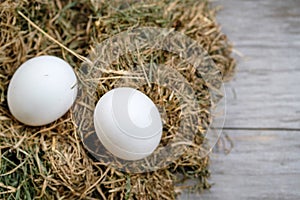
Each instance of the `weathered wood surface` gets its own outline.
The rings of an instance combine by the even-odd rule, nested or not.
[[[236,50],[244,55],[238,62],[238,71],[233,81],[226,84],[227,98],[227,114],[224,131],[234,141],[234,147],[229,155],[225,155],[222,151],[212,153],[212,174],[211,181],[214,185],[212,189],[201,194],[184,194],[178,199],[229,200],[300,200],[300,194],[300,0],[295,0],[216,0],[213,5],[223,6],[223,10],[218,15],[218,20],[224,31],[235,45]]]
[[[211,167],[212,173],[211,183],[214,184],[210,191],[206,191],[202,194],[186,194],[181,196],[181,199],[208,200],[271,200],[300,200],[300,145],[299,140],[300,132],[262,131],[244,131],[236,130],[230,132],[230,136],[233,141],[235,146],[230,154],[226,155],[222,153],[214,153],[212,156],[212,163]]]
[[[233,81],[227,85],[228,105],[228,112],[226,126],[231,127],[253,127],[292,128],[300,128],[300,0],[287,0],[283,1],[275,0],[249,0],[245,1],[235,0],[219,0],[215,4],[223,6],[223,10],[218,14],[218,20],[222,26],[224,31],[233,42],[237,50],[244,54],[244,58],[239,58],[238,73]],[[235,95],[235,99],[231,98]]]

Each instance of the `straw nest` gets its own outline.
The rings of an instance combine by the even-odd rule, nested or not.
[[[206,0],[197,1],[187,0],[180,1],[172,0],[133,1],[126,3],[119,1],[78,1],[58,0],[16,1],[9,0],[0,2],[1,23],[0,49],[0,199],[174,199],[184,188],[191,188],[199,191],[211,187],[207,181],[209,157],[200,156],[199,152],[203,143],[206,129],[212,121],[210,89],[218,90],[222,81],[230,80],[234,72],[235,63],[231,56],[231,46],[215,20],[215,12]],[[15,120],[8,110],[6,95],[9,82],[16,69],[25,61],[36,56],[46,54],[60,56],[72,65],[82,83],[95,84],[95,79],[89,82],[84,72],[85,67],[91,67],[53,42],[19,15],[19,10],[50,35],[78,54],[88,58],[102,70],[96,82],[96,95],[92,95],[90,104],[94,106],[100,96],[111,89],[124,85],[134,87],[144,92],[164,111],[163,120],[164,124],[163,137],[160,145],[151,158],[127,165],[123,170],[112,167],[101,144],[97,145],[101,150],[94,149],[92,153],[85,148],[84,141],[93,140],[84,135],[82,139],[79,131],[92,126],[90,116],[83,118],[71,111],[52,124],[41,127],[28,127]],[[222,79],[208,84],[191,64],[177,55],[165,51],[150,48],[128,53],[120,57],[104,67],[97,62],[98,55],[105,55],[105,51],[96,45],[123,31],[132,30],[138,27],[156,27],[167,28],[183,33],[198,42],[205,50],[215,64],[211,75],[212,79],[218,77],[214,72],[219,71]],[[169,67],[179,73],[188,81],[188,85],[195,93],[196,103],[200,108],[196,119],[188,115],[194,111],[181,108],[193,101],[187,97],[183,100],[168,87],[155,81],[157,76],[144,76],[151,74],[151,69],[158,72],[160,64]],[[177,159],[168,159],[169,154],[163,154],[164,158],[170,162],[162,164],[159,160],[160,150],[169,144],[175,144],[184,140],[180,145],[171,145],[172,155]],[[160,165],[159,169],[142,173],[127,173],[129,167],[145,171],[146,162],[152,166]],[[90,108],[84,104],[76,104],[74,109],[80,111]],[[192,185],[182,184],[183,180],[193,178],[198,181]],[[158,76],[176,79],[173,74],[166,74],[162,71]],[[81,90],[77,102],[85,101],[83,93],[89,91]],[[178,87],[186,91],[186,84],[177,80]],[[182,116],[189,120],[181,125]],[[114,159],[115,163],[122,164],[122,160]],[[188,132],[193,132],[193,137],[186,136]]]

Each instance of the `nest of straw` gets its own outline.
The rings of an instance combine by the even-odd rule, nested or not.
[[[169,28],[185,34],[198,42],[207,52],[209,57],[214,61],[216,69],[221,72],[223,81],[229,80],[234,73],[235,63],[231,56],[231,46],[225,35],[221,33],[219,25],[215,22],[215,11],[206,0],[197,1],[187,0],[180,1],[172,0],[153,0],[144,2],[134,1],[127,3],[120,1],[83,1],[55,0],[19,1],[7,0],[0,3],[0,24],[1,28],[0,47],[0,199],[174,199],[184,188],[191,188],[199,191],[211,187],[207,180],[210,174],[208,169],[209,157],[199,156],[199,149],[203,143],[206,127],[210,124],[212,119],[210,111],[211,106],[209,87],[219,88],[220,82],[208,86],[192,66],[175,55],[165,51],[144,49],[138,52],[127,54],[119,58],[105,68],[101,73],[101,78],[97,80],[98,85],[96,94],[92,99],[92,104],[96,103],[100,96],[112,89],[123,85],[132,86],[144,92],[161,108],[165,109],[163,135],[161,143],[154,155],[159,155],[159,149],[170,143],[184,139],[190,141],[173,148],[175,153],[184,150],[177,159],[155,171],[143,173],[128,173],[111,166],[103,155],[110,154],[101,148],[102,155],[98,155],[99,150],[94,149],[93,155],[85,148],[84,141],[94,139],[86,137],[81,138],[78,132],[78,116],[70,111],[64,116],[52,124],[41,127],[28,127],[15,120],[8,110],[6,99],[6,93],[10,79],[18,67],[27,60],[35,56],[47,54],[61,57],[70,63],[78,74],[82,74],[82,70],[85,66],[80,59],[66,51],[28,23],[17,11],[22,12],[50,35],[78,54],[92,59],[103,52],[92,47],[119,33],[138,27],[156,27]],[[195,127],[188,123],[180,132],[179,127],[180,117],[191,112],[180,109],[180,100],[169,88],[153,83],[149,84],[145,79],[143,67],[147,63],[152,63],[154,68],[159,64],[163,64],[177,71],[189,82],[189,86],[196,92],[197,102],[201,107],[200,117],[196,119],[200,126]],[[180,183],[191,178],[198,181],[192,185],[185,185]],[[182,138],[188,130],[195,132],[194,138]],[[128,77],[128,73],[123,72],[132,72],[136,77]],[[143,80],[148,84],[139,84],[138,80]],[[79,76],[80,81],[86,81],[84,76]],[[82,94],[77,101],[84,101]],[[89,123],[93,120],[81,119]],[[84,106],[75,109],[88,109]]]

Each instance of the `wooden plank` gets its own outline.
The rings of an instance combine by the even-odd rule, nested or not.
[[[198,195],[185,193],[178,199],[229,200],[241,200],[245,199],[256,200],[300,200],[300,145],[299,141],[300,131],[300,40],[300,1],[296,0],[277,1],[273,0],[242,0],[218,0],[213,3],[225,7],[218,15],[218,20],[224,31],[233,42],[238,52],[244,53],[244,58],[239,58],[238,71],[233,81],[226,84],[227,98],[227,114],[225,127],[233,130],[225,130],[233,141],[235,147],[228,156],[221,152],[213,153],[211,166],[212,174],[211,181],[215,184],[210,190]],[[271,127],[271,131],[266,130]]]
[[[254,127],[293,128],[300,128],[300,39],[300,1],[296,0],[277,1],[271,0],[246,0],[242,1],[236,0],[217,0],[214,5],[221,5],[225,8],[218,15],[218,22],[222,25],[223,30],[234,44],[237,50],[243,53],[245,57],[239,59],[238,68],[238,72],[232,82],[226,84],[227,98],[227,116],[225,126],[230,127]]]
[[[298,138],[300,134],[298,131],[293,132],[267,131],[237,131],[228,132],[235,145],[235,147],[230,154],[226,155],[223,152],[213,153],[211,167],[212,173],[211,182],[214,184],[210,191],[206,191],[202,194],[192,194],[186,193],[178,199],[213,200],[241,200],[245,199],[258,200],[296,200],[300,199],[300,144]]]
[[[227,127],[257,127],[287,128],[300,128],[300,95],[299,91],[300,81],[300,71],[268,72],[265,74],[259,74],[260,72],[256,71],[255,73],[243,72],[239,72],[236,78],[233,82],[226,84],[227,104],[227,113],[225,125]]]
[[[222,25],[224,32],[229,35],[230,39],[236,43],[238,47],[255,47],[259,46],[263,48],[276,47],[282,48],[283,47],[287,48],[299,46],[300,42],[300,28],[299,24],[300,12],[299,8],[300,6],[300,1],[296,0],[275,1],[273,0],[245,0],[241,1],[237,0],[215,0],[213,5],[221,6],[224,8],[218,13],[217,18],[218,22]]]

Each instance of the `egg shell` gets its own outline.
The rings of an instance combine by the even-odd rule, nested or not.
[[[154,103],[144,94],[132,88],[118,88],[110,91],[100,98],[97,104],[94,114],[94,124],[97,135],[101,142],[111,153],[120,158],[127,160],[136,160],[144,158],[151,154],[156,149],[160,142],[162,134],[162,122],[158,111]],[[146,135],[147,129],[150,130]],[[138,106],[136,108],[132,105]]]
[[[111,111],[113,119],[115,123],[122,132],[127,135],[134,138],[144,139],[151,138],[160,133],[162,128],[161,118],[157,108],[150,98],[141,92],[132,88],[119,88],[112,91],[114,92],[108,94],[110,98],[112,111]]]
[[[7,98],[10,111],[16,119],[25,124],[33,126],[39,126],[51,123],[65,114],[70,108],[76,99],[77,93],[77,78],[71,66],[63,60],[54,56],[40,56],[28,60],[19,67],[13,76],[9,84]]]
[[[122,159],[127,160],[137,160],[142,159],[150,155],[153,152],[139,153],[135,153],[127,151],[121,148],[117,145],[111,142],[106,135],[99,126],[96,126],[95,128],[98,134],[97,134],[99,139],[106,149],[114,155]],[[141,141],[137,142],[140,143],[140,142]],[[133,150],[136,151],[136,149]]]

